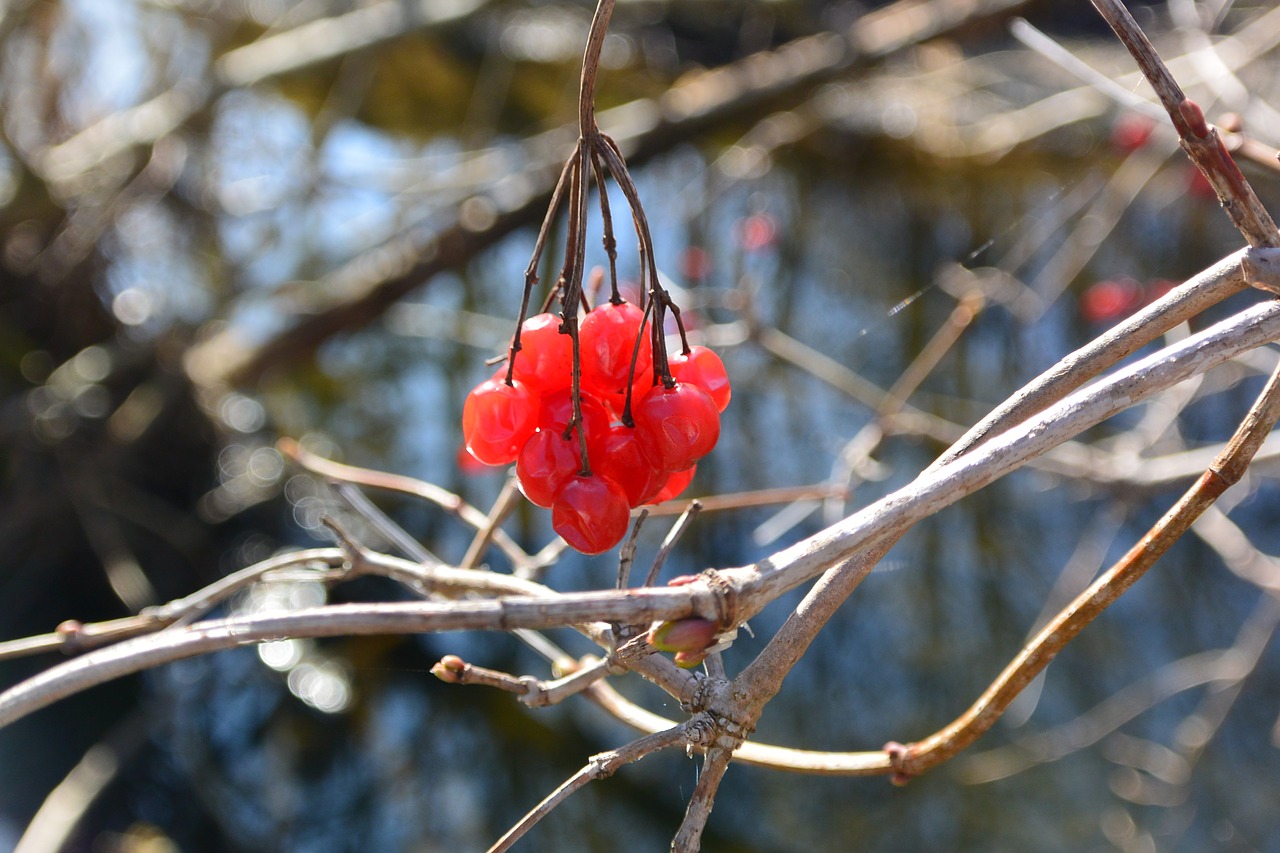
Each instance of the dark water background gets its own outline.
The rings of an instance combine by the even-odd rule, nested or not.
[[[269,668],[253,647],[185,661],[71,698],[0,733],[0,849],[14,843],[34,809],[89,745],[113,730],[131,742],[127,759],[74,838],[71,849],[167,849],[200,850],[481,850],[592,754],[625,743],[632,734],[584,700],[534,711],[485,688],[446,687],[427,672],[443,653],[509,672],[546,674],[545,663],[505,635],[326,640],[294,649],[314,669]],[[746,290],[760,319],[887,388],[957,304],[939,283],[948,265],[1002,269],[1051,291],[1059,284],[1041,275],[1078,216],[1036,238],[1072,198],[1114,174],[1123,156],[1107,143],[1109,118],[1071,128],[995,162],[934,160],[902,141],[832,123],[776,154],[761,173],[729,180],[715,166],[732,137],[678,147],[637,170],[662,269],[688,288],[684,306],[722,352],[735,387],[720,446],[700,468],[691,495],[817,483],[831,476],[842,447],[872,416],[866,407],[742,337],[734,300]],[[1277,747],[1280,660],[1269,643],[1213,737],[1185,768],[1171,757],[1214,685],[1180,691],[1060,758],[984,784],[972,783],[981,755],[1067,724],[1180,658],[1230,646],[1251,617],[1264,621],[1276,605],[1191,535],[1059,657],[1027,698],[968,754],[899,789],[882,779],[813,778],[735,765],[724,780],[703,848],[709,851],[975,850],[1279,850]],[[1026,470],[918,525],[830,623],[760,720],[759,740],[814,749],[869,749],[924,737],[963,711],[1017,651],[1066,566],[1114,561],[1157,519],[1179,490],[1105,486]],[[461,473],[456,458],[461,401],[505,338],[534,234],[524,228],[457,272],[442,275],[367,329],[326,343],[312,365],[274,378],[255,394],[237,399],[209,487],[259,488],[263,499],[218,529],[215,563],[226,572],[285,548],[324,540],[315,518],[331,501],[317,484],[283,467],[270,447],[275,434],[300,436],[350,462],[436,481],[485,509],[498,493],[502,476]],[[167,305],[144,331],[202,323],[219,310],[259,335],[277,324],[283,295],[253,296],[349,254],[394,222],[394,205],[379,183],[450,163],[465,142],[443,135],[414,140],[352,120],[313,151],[305,114],[278,94],[242,92],[219,103],[210,135],[225,142],[207,154],[228,187],[258,179],[262,207],[218,222],[219,238],[242,292],[227,309],[179,240],[186,223],[162,209],[140,210],[136,246],[123,239],[108,252],[107,294],[172,275]],[[1215,202],[1187,192],[1188,172],[1170,140],[1157,140],[1144,156],[1167,159],[1079,275],[1033,319],[990,304],[910,402],[925,411],[966,426],[1058,358],[1106,327],[1087,318],[1081,300],[1094,281],[1116,276],[1182,280],[1240,245]],[[526,850],[665,850],[697,778],[697,762],[674,752],[652,757],[574,795],[523,842]],[[749,563],[822,528],[821,507],[766,544],[754,537],[778,507],[703,515],[679,543],[664,576]],[[1241,370],[1233,385],[1188,407],[1162,451],[1225,440],[1262,380]],[[7,637],[47,630],[61,617],[93,618],[86,592],[64,588],[60,605],[17,614],[42,567],[34,557],[0,578]],[[862,506],[908,481],[943,449],[925,437],[891,436],[875,454],[884,479],[860,485],[850,505]],[[446,560],[460,560],[470,535],[442,510],[391,497],[380,505]],[[1256,477],[1228,498],[1232,517],[1267,554],[1280,549],[1275,481]],[[559,590],[611,584],[615,556],[566,556],[546,577]],[[725,656],[731,674],[752,658],[800,598],[795,591],[765,610]],[[551,539],[547,513],[524,506],[506,527],[531,552]],[[404,597],[392,583],[369,579],[332,590],[330,601]],[[301,152],[326,173],[325,193],[308,195],[291,163]],[[618,688],[655,710],[680,714],[655,688],[626,678]],[[777,232],[765,245],[743,245],[743,223],[753,215]],[[640,563],[651,558],[670,520],[654,520],[641,538]],[[1100,442],[1137,419],[1129,414],[1087,436]],[[689,278],[690,249],[706,253],[706,275]],[[0,667],[6,685],[33,668],[26,662]],[[1029,239],[1027,261],[1009,270],[1009,251]],[[582,639],[556,635],[573,653],[593,652]],[[1275,200],[1275,178],[1258,174],[1260,192]],[[634,270],[634,251],[625,239],[620,268]],[[324,593],[304,586],[293,604]]]

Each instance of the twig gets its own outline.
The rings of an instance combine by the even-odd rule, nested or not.
[[[1280,235],[1273,220],[1226,149],[1217,131],[1207,124],[1200,106],[1188,99],[1132,16],[1119,0],[1092,0],[1094,5],[1135,59],[1144,76],[1153,88],[1177,130],[1183,148],[1215,189],[1226,214],[1252,247],[1280,247]]]
[[[712,125],[742,116],[769,100],[812,87],[858,63],[867,64],[971,22],[1004,15],[1026,0],[899,0],[859,18],[843,37],[828,33],[803,38],[694,77],[671,89],[658,101],[642,99],[600,115],[600,122],[635,166]],[[500,204],[491,226],[478,232],[457,222],[424,239],[419,233],[405,234],[364,255],[327,278],[324,290],[341,295],[331,303],[294,323],[261,345],[247,350],[230,334],[218,335],[193,350],[187,360],[188,372],[204,387],[253,384],[270,368],[304,359],[329,337],[371,322],[389,306],[442,271],[457,267],[475,254],[545,212],[557,172],[549,171],[538,179],[541,189]],[[538,146],[562,149],[574,136],[563,128],[538,141]],[[533,155],[525,162],[540,162],[545,159]]]
[[[381,472],[335,462],[307,451],[291,438],[285,437],[278,441],[277,446],[281,453],[308,471],[329,479],[414,496],[440,506],[476,530],[483,530],[489,523],[486,515],[457,495],[431,483],[409,477]],[[537,563],[503,531],[498,529],[493,532],[493,541],[513,563],[519,571]]]
[[[623,747],[592,756],[586,765],[558,787],[497,841],[490,849],[488,853],[500,853],[510,849],[512,845],[570,795],[592,781],[609,777],[624,765],[638,760],[657,751],[682,743],[684,739],[683,725],[665,731],[645,736]]]
[[[883,751],[851,752],[831,752],[789,748],[748,740],[740,745],[733,754],[733,760],[744,764],[777,770],[811,775],[854,776],[884,775],[893,769],[888,757]],[[621,696],[606,682],[598,682],[587,691],[586,695],[616,719],[643,732],[662,731],[674,726],[675,722],[645,709]]]
[[[663,540],[642,586],[648,587],[653,586],[662,567],[678,539],[693,521],[702,509],[702,504],[696,500],[692,500],[673,525]]]
[[[638,537],[643,525],[650,513],[650,508],[641,508],[632,523],[631,530],[619,553],[619,562],[616,589],[623,589],[627,587],[631,570],[636,556]]]
[[[385,514],[352,483],[335,482],[334,489],[338,497],[354,511],[366,520],[392,544],[396,546],[404,555],[425,564],[432,565],[443,565],[444,563]]]
[[[486,518],[484,526],[478,530],[459,565],[463,568],[477,568],[489,544],[494,541],[500,525],[520,502],[521,496],[514,476],[509,476],[504,484]]]
[[[1174,289],[1093,341],[1060,360],[1025,386],[973,427],[926,470],[933,470],[955,460],[975,446],[1048,407],[1159,336],[1216,303],[1247,288],[1245,267],[1267,271],[1268,278],[1274,278],[1280,259],[1274,252],[1242,250],[1231,255]]]
[[[339,549],[324,548],[287,553],[248,567],[225,577],[188,596],[158,606],[147,608],[135,616],[95,623],[81,623],[75,620],[65,621],[54,633],[0,643],[0,660],[53,651],[73,654],[160,630],[179,621],[197,619],[237,592],[258,582],[268,575],[285,569],[322,563],[329,568],[337,568],[344,564],[345,556]]]
[[[647,509],[651,517],[661,517],[685,514],[695,502],[700,504],[702,512],[742,509],[829,498],[843,498],[848,493],[845,487],[824,483],[811,485],[784,487],[727,494],[706,496],[688,500],[669,500]]]
[[[19,839],[12,853],[57,853],[67,848],[67,843],[86,813],[102,793],[118,776],[123,768],[146,742],[147,734],[142,712],[135,711],[116,724],[105,738],[91,747],[57,786],[47,796]]]
[[[695,788],[687,806],[684,818],[671,846],[672,853],[697,853],[701,848],[701,838],[712,809],[714,799],[732,757],[732,749],[714,747],[706,752]]]
[[[517,677],[506,673],[473,665],[454,655],[447,655],[431,668],[432,673],[446,683],[466,685],[471,684],[487,686],[518,695],[522,703],[530,707],[541,707],[556,704],[583,691],[608,674],[608,663],[600,657],[573,663],[570,673],[552,681],[543,681],[530,676]]]

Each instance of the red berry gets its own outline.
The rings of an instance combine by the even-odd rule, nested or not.
[[[463,417],[463,437],[468,450],[477,460],[490,465],[504,465],[515,461],[520,449],[533,433],[537,424],[538,402],[520,382],[509,385],[497,377],[480,383],[470,392],[464,404]]]
[[[560,318],[550,313],[542,313],[528,319],[521,325],[521,349],[516,356],[513,370],[515,378],[523,382],[537,395],[569,387],[571,380],[572,358],[572,342],[569,336],[559,333]]]
[[[679,471],[669,474],[665,483],[653,498],[645,502],[656,504],[672,499],[678,496],[689,486],[696,472],[696,465],[684,471]]]
[[[719,417],[715,404],[708,393],[690,383],[677,383],[671,389],[660,386],[653,389],[634,408],[636,438],[647,459],[656,467],[665,471],[682,471],[692,466],[715,446],[720,432]]]
[[[623,489],[609,478],[599,475],[586,477],[575,476],[565,484],[551,508],[553,529],[571,546],[585,554],[598,554],[616,545],[626,534],[629,523],[629,509]]]
[[[632,303],[623,302],[619,304],[606,303],[596,307],[583,319],[579,330],[582,384],[602,394],[615,394],[625,393],[644,313]],[[641,339],[633,377],[638,380],[652,373],[652,343],[647,332]]]
[[[633,413],[635,408],[653,387],[653,379],[651,371],[642,376],[637,376],[636,382],[632,384],[631,406]],[[621,421],[626,405],[626,395],[625,391],[614,394],[604,394],[600,396],[615,421]]]
[[[719,412],[723,412],[731,399],[731,386],[723,363],[715,352],[704,346],[696,345],[691,347],[688,355],[680,354],[673,356],[668,360],[673,377],[679,382],[686,382],[700,387],[710,395]]]
[[[631,507],[638,506],[658,491],[666,481],[666,473],[654,468],[644,455],[636,438],[634,429],[615,423],[600,443],[598,451],[594,446],[589,451],[592,466],[599,473],[615,481],[623,490]]]
[[[563,435],[573,415],[573,407],[571,390],[567,388],[560,391],[554,392],[542,398],[541,411],[537,425],[540,430]],[[604,404],[594,394],[583,392],[580,396],[583,431],[589,442],[606,433],[613,418]]]
[[[459,469],[462,473],[470,476],[475,475],[494,472],[496,468],[486,465],[479,460],[463,445],[458,448],[456,455],[456,463]]]
[[[517,459],[517,475],[520,488],[529,500],[536,505],[545,508],[550,508],[564,485],[581,470],[580,447],[576,433],[566,440],[562,436],[562,431],[547,431],[539,430],[526,442]],[[589,449],[589,460],[595,456]]]

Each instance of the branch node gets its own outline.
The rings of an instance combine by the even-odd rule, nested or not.
[[[61,642],[60,650],[67,656],[78,654],[84,644],[85,634],[85,626],[81,621],[74,619],[68,619],[60,623],[55,629],[55,633]]]
[[[910,770],[908,766],[912,756],[912,750],[910,745],[905,745],[895,741],[890,741],[884,745],[883,750],[887,755],[893,770],[889,778],[891,783],[896,786],[906,786],[916,774]]]
[[[366,571],[369,564],[364,547],[357,542],[333,516],[326,514],[319,519],[321,523],[333,533],[337,544],[344,554],[346,558],[345,574],[350,578],[358,576]]]

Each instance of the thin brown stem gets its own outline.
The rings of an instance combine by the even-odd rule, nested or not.
[[[601,53],[606,36],[608,26],[616,0],[599,0],[590,28],[583,58],[579,100],[579,134],[581,138],[588,139],[598,133],[595,117],[595,92]]]
[[[591,155],[593,172],[595,176],[602,219],[602,240],[609,264],[610,286],[609,302],[615,306],[624,302],[619,291],[617,268],[617,247],[603,166],[600,162],[598,153],[593,150]]]

